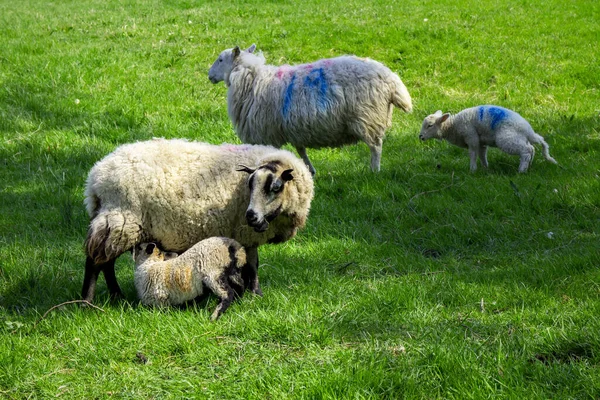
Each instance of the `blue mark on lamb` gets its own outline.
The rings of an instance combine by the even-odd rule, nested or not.
[[[490,117],[490,126],[493,131],[502,121],[508,118],[508,113],[504,108],[492,106],[479,106],[478,109],[478,117],[479,121],[483,121],[484,113],[487,112]]]
[[[306,76],[304,81],[305,85],[309,87],[318,89],[318,95],[317,99],[318,105],[323,109],[326,105],[326,100],[328,85],[327,81],[325,77],[323,68],[319,68],[313,70]]]
[[[292,77],[291,81],[286,90],[284,96],[283,110],[282,111],[284,116],[287,116],[289,112],[292,100],[294,87],[295,85],[296,76],[295,73]]]

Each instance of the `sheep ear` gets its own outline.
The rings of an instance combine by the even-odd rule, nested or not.
[[[447,120],[450,116],[450,113],[446,113],[442,115],[436,120],[436,123],[440,124]]]
[[[281,179],[285,182],[287,182],[293,180],[293,174],[292,176],[293,169],[286,169],[288,170],[284,170],[281,175]]]
[[[442,116],[443,112],[441,110],[437,110],[433,115],[439,118],[440,117]]]
[[[248,172],[246,173],[251,174],[256,170],[241,164],[238,165],[239,168],[236,169],[236,171],[244,172]]]
[[[240,55],[240,50],[239,46],[236,46],[232,51],[233,57],[234,59]]]
[[[146,247],[145,251],[147,255],[148,254],[152,254],[156,246],[154,243],[149,243]]]
[[[256,49],[256,44],[252,44],[246,51],[249,53],[253,53]]]

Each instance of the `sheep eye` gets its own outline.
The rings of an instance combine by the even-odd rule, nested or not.
[[[223,61],[220,57],[218,61],[221,62]]]
[[[279,193],[283,189],[283,185],[279,182],[277,182],[273,184],[271,188],[271,192],[275,193]]]

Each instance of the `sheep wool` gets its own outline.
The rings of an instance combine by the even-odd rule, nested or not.
[[[288,143],[294,146],[313,174],[316,172],[306,153],[306,148],[337,147],[362,141],[369,146],[371,153],[371,169],[379,172],[382,147],[385,131],[391,126],[393,105],[407,112],[412,112],[412,102],[408,90],[399,77],[383,64],[373,60],[349,56],[318,60],[309,64],[275,66],[266,64],[262,54],[253,54],[257,46],[253,45],[243,52],[238,48],[223,50],[209,71],[209,78],[214,84],[223,80],[228,88],[227,101],[228,113],[238,136],[244,143],[272,145],[278,147]]]
[[[93,298],[97,279],[100,272],[104,273],[111,296],[120,296],[121,292],[114,273],[114,262],[117,257],[137,244],[144,242],[154,242],[167,251],[181,253],[203,239],[215,236],[230,237],[245,246],[250,271],[256,273],[258,266],[258,246],[268,243],[279,243],[290,239],[305,225],[313,195],[313,179],[305,164],[290,152],[267,146],[237,145],[214,145],[177,139],[156,139],[121,146],[96,164],[90,171],[85,190],[85,204],[91,220],[85,246],[87,255],[82,297],[90,302]],[[256,274],[250,280],[249,288],[256,294],[262,294]]]
[[[174,253],[167,253],[160,249],[153,243],[144,243],[137,246],[134,254],[135,264],[134,280],[139,298],[144,305],[161,306],[177,305],[192,300],[203,293],[203,286],[208,287],[220,300],[210,319],[216,320],[230,305],[236,294],[242,296],[244,289],[244,282],[242,276],[242,271],[246,263],[246,254],[244,248],[233,239],[221,237],[212,237],[199,242],[179,256]]]
[[[470,159],[470,168],[473,173],[477,168],[477,159],[478,155],[483,166],[488,168],[487,151],[489,146],[496,147],[509,154],[520,156],[519,172],[523,173],[527,171],[532,162],[535,153],[535,149],[532,144],[541,144],[544,158],[553,163],[558,163],[549,155],[549,146],[545,141],[543,137],[536,133],[528,122],[516,112],[502,107],[491,105],[484,105],[466,109],[453,116],[440,110],[426,117],[423,122],[419,137],[424,141],[432,138],[443,139],[459,147],[468,148]]]

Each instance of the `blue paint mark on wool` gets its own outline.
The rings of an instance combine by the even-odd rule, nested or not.
[[[502,108],[492,106],[488,107],[480,106],[478,109],[478,117],[479,121],[483,121],[484,115],[486,110],[491,119],[490,124],[491,129],[493,130],[503,121],[508,118],[508,114],[506,110]]]
[[[325,77],[323,68],[320,68],[313,70],[305,77],[304,84],[309,87],[318,89],[318,95],[317,99],[318,105],[323,109],[326,105],[326,100],[328,85],[327,81]]]
[[[296,76],[295,73],[292,77],[291,81],[286,89],[284,97],[283,107],[282,112],[284,116],[287,116],[289,112],[292,100],[294,87],[295,85]]]
[[[491,119],[491,129],[494,130],[498,125],[499,124],[508,117],[507,111],[503,109],[498,107],[489,107],[488,110],[489,115],[490,113]]]

